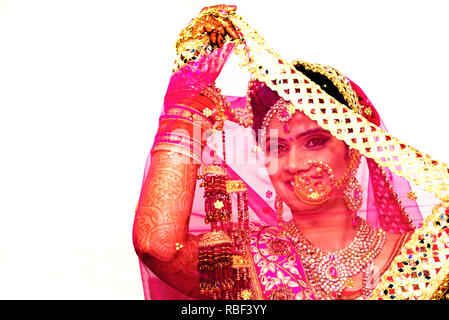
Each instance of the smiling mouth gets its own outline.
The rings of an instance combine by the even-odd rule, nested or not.
[[[294,180],[289,180],[286,182],[285,183],[288,189],[291,189],[289,190],[294,191]]]
[[[287,180],[285,183],[286,187],[293,192],[295,192],[295,178],[294,178]],[[314,174],[309,176],[304,176],[301,178],[305,178],[307,177],[312,180],[308,183],[312,183],[312,185],[318,181],[322,181],[322,177],[318,175]]]

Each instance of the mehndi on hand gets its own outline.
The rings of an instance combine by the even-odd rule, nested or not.
[[[176,47],[178,48],[182,43],[193,40],[199,40],[207,37],[211,44],[222,47],[225,41],[226,34],[227,35],[234,39],[239,39],[239,35],[236,29],[228,17],[229,15],[234,13],[236,9],[236,6],[224,5],[217,5],[209,7],[204,7],[201,11],[198,17],[194,18],[190,23],[189,26],[183,29],[177,42]]]

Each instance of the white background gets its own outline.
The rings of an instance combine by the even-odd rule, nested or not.
[[[124,1],[78,0],[0,1],[0,299],[143,299],[137,259],[133,249],[131,235],[134,211],[139,194],[144,164],[154,136],[159,112],[174,60],[174,44],[181,29],[206,5],[217,4],[212,1]],[[439,160],[449,163],[448,136],[448,98],[449,52],[447,44],[449,1],[279,1],[248,1],[235,1],[238,11],[283,57],[333,65],[361,86],[380,112],[392,134]],[[247,77],[231,63],[220,81],[225,93],[243,94],[245,90],[230,84],[242,84]]]

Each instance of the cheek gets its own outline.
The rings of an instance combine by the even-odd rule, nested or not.
[[[288,190],[286,188],[285,184],[281,178],[282,177],[278,174],[273,174],[275,175],[269,175],[269,178],[274,189],[277,195],[279,195],[284,202],[287,198],[288,199],[287,195]]]
[[[270,159],[266,160],[265,165],[270,180],[274,188],[279,192],[283,184],[282,176],[280,168],[280,164],[277,158],[275,159]]]
[[[324,151],[322,155],[322,160],[326,162],[334,171],[337,178],[343,176],[348,166],[347,153],[347,149],[344,143],[340,141],[336,141],[336,142],[332,144],[327,148]]]
[[[282,166],[282,162],[280,158],[275,156],[265,156],[265,163],[264,163],[267,170],[269,176],[276,176],[280,174],[280,170],[279,170]]]
[[[275,166],[271,160],[270,162],[266,163],[266,167],[268,175],[274,187],[276,187],[278,183],[280,180],[280,172],[277,165]]]

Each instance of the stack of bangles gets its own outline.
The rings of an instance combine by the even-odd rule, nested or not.
[[[176,152],[187,156],[193,159],[196,163],[201,164],[201,159],[202,151],[207,142],[203,137],[204,132],[212,129],[213,125],[212,121],[207,117],[198,111],[186,106],[178,104],[170,107],[167,111],[162,114],[159,120],[159,129],[153,146],[152,153],[161,150]]]

